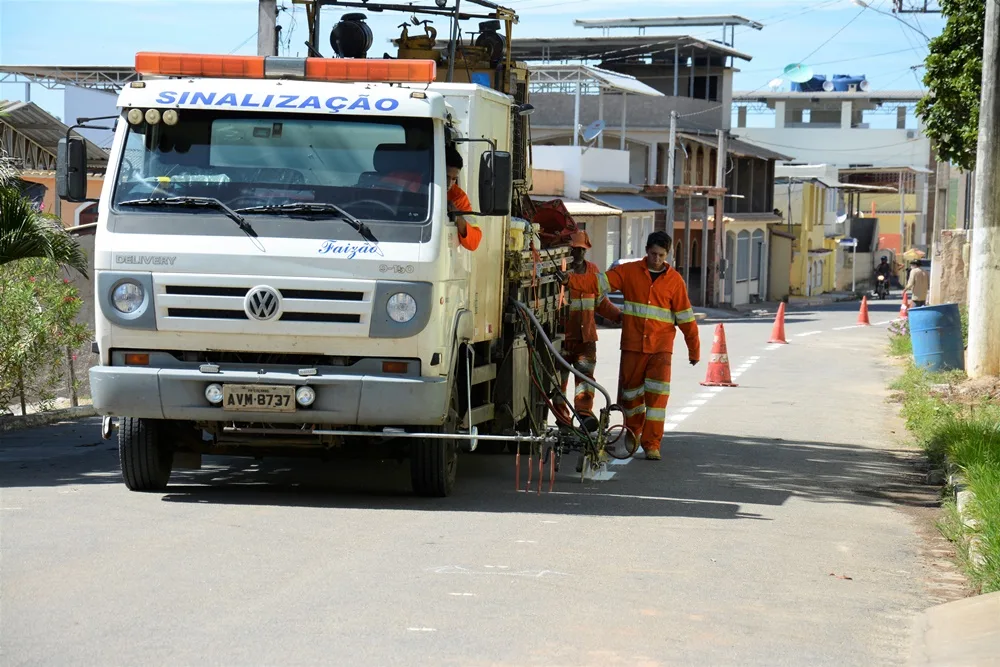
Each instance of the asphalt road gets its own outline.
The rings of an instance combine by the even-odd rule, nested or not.
[[[913,453],[898,442],[896,410],[885,403],[885,384],[894,371],[883,358],[887,327],[853,328],[858,303],[788,314],[788,346],[769,346],[771,318],[725,321],[731,364],[740,386],[713,392],[699,386],[707,366],[675,365],[663,461],[611,465],[599,480],[582,483],[566,461],[552,494],[515,493],[512,458],[474,454],[461,459],[457,494],[441,501],[411,497],[406,466],[399,463],[211,460],[202,471],[176,473],[167,493],[129,493],[120,481],[115,447],[99,437],[98,419],[0,435],[0,548],[2,552],[2,664],[7,665],[473,665],[769,665],[893,665],[906,659],[912,615],[930,605],[918,528],[893,491],[913,478]],[[615,390],[618,331],[603,330],[597,379]],[[898,301],[872,305],[874,324],[895,318]],[[715,323],[701,325],[706,360]]]

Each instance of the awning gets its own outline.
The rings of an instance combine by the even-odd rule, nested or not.
[[[619,209],[623,212],[645,212],[664,211],[669,210],[667,206],[646,198],[640,195],[632,194],[596,193],[594,194],[584,193],[583,196],[592,201]]]
[[[730,138],[726,143],[728,153],[744,157],[754,157],[759,159],[789,161],[792,157],[776,152],[749,142]],[[715,148],[719,145],[717,135],[711,134],[701,134],[693,132],[679,132],[678,136],[684,139]]]
[[[568,212],[572,216],[605,216],[620,215],[622,210],[590,201],[581,200],[555,196],[535,195],[529,195],[533,201],[542,202],[550,201],[558,199],[562,202]]]
[[[581,191],[585,192],[624,193],[638,193],[642,192],[643,187],[641,186],[628,183],[597,181],[581,181]]]

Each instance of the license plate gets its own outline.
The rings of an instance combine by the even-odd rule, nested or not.
[[[223,405],[225,410],[234,411],[265,412],[295,412],[294,387],[274,385],[249,385],[227,384],[223,386]]]

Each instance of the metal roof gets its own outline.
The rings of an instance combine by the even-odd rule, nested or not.
[[[592,201],[619,209],[624,212],[654,211],[667,210],[668,206],[653,201],[637,194],[599,193],[585,193],[581,195]]]
[[[48,89],[61,89],[68,85],[100,90],[117,91],[130,81],[139,79],[132,66],[45,66],[23,65],[0,65],[0,83],[30,83],[40,85]]]
[[[0,101],[0,123],[8,126],[48,155],[51,159],[46,161],[54,165],[60,139],[65,138],[69,126],[65,124],[33,102],[11,101]],[[108,153],[89,140],[85,140],[87,151],[88,167],[94,169],[104,169],[108,161]],[[24,165],[24,168],[42,168],[37,165]]]
[[[528,61],[562,61],[585,60],[613,61],[654,56],[672,59],[673,49],[678,48],[683,52],[698,51],[750,61],[752,57],[720,43],[681,35],[633,35],[628,36],[594,37],[553,37],[512,39],[511,43],[512,57],[517,60]],[[434,48],[444,50],[448,44],[447,40],[438,40]]]
[[[632,28],[655,27],[700,27],[741,25],[760,30],[764,27],[761,23],[736,15],[705,15],[698,16],[658,17],[636,18],[596,19],[575,19],[574,25],[586,28]]]
[[[560,200],[565,207],[568,213],[572,216],[603,216],[620,215],[622,210],[603,205],[595,202],[557,196],[547,195],[537,195],[533,194],[529,197],[534,201],[542,202],[556,200]]]
[[[768,160],[781,160],[786,161],[792,159],[791,157],[768,149],[753,143],[740,140],[730,137],[726,143],[728,153],[740,156],[758,158]],[[677,136],[713,147],[718,147],[718,140],[716,135],[704,135],[688,132],[680,132]]]
[[[530,68],[530,84],[559,84],[577,82],[591,82],[596,83],[604,89],[609,89],[631,94],[636,94],[657,97],[663,97],[663,93],[643,83],[633,76],[619,73],[593,66],[580,64],[546,64]]]

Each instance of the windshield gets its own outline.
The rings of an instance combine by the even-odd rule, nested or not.
[[[429,219],[433,127],[430,119],[408,118],[385,119],[338,116],[294,116],[290,114],[221,113],[217,111],[180,110],[178,123],[130,126],[113,199],[115,209],[121,202],[152,197],[213,197],[232,209],[300,203],[328,203],[337,205],[361,220],[419,223]]]

